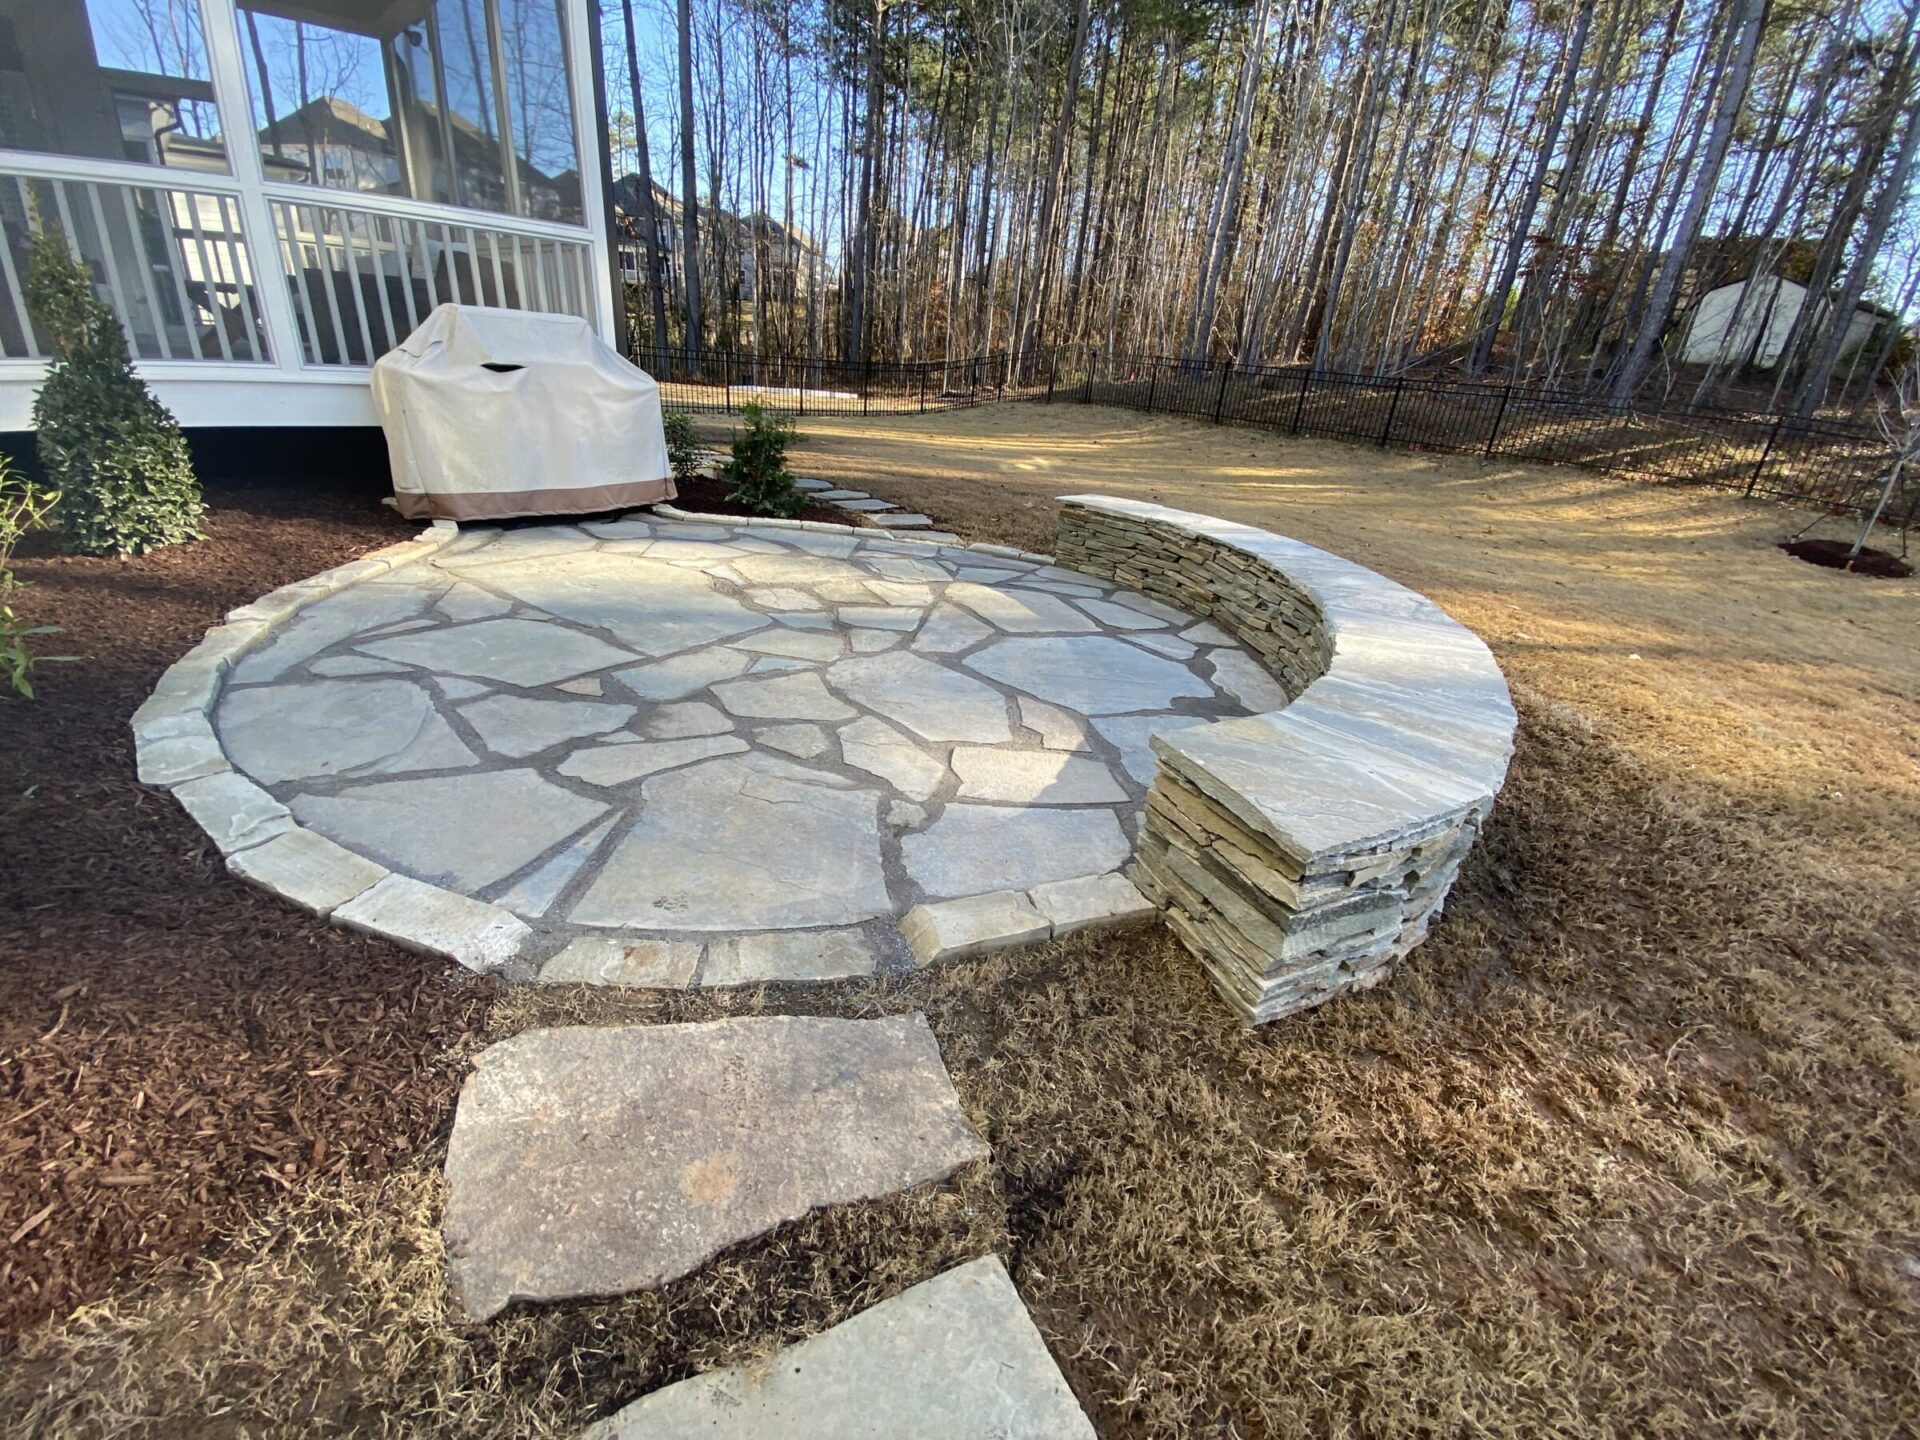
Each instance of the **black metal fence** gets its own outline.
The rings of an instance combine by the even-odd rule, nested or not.
[[[1046,359],[1054,397],[1342,440],[1552,464],[1569,464],[1630,477],[1713,486],[1761,497],[1823,505],[1864,514],[1876,501],[1889,458],[1883,438],[1865,427],[1706,407],[1649,411],[1614,408],[1590,395],[1452,380],[1368,376],[1291,367],[1250,369],[1161,358],[1057,352]],[[1920,475],[1897,492],[1885,515],[1890,523],[1911,525],[1920,511]]]
[[[1316,437],[1585,468],[1636,478],[1712,486],[1750,495],[1865,513],[1877,500],[1888,457],[1884,440],[1870,428],[1718,408],[1625,410],[1580,393],[1453,380],[1366,376],[1293,366],[1254,368],[1062,347],[1026,355],[1020,364],[1001,353],[954,361],[876,362],[709,352],[696,361],[682,353],[635,355],[636,362],[656,376],[668,408],[701,413],[735,413],[749,400],[790,415],[831,414],[893,415],[955,409],[1010,399],[1093,403]],[[1920,514],[1919,470],[1893,497],[1884,519],[1910,527]]]
[[[946,362],[849,362],[836,359],[709,352],[697,359],[672,351],[663,360],[656,352],[637,353],[633,359],[659,382],[666,407],[692,413],[735,413],[749,401],[783,413],[800,416],[823,414],[894,415],[965,408],[996,400],[1027,398],[1044,390],[1044,377],[1030,365],[1018,376],[1003,354]]]

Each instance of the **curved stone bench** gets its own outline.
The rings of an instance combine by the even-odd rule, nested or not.
[[[1516,718],[1504,678],[1486,645],[1427,598],[1358,565],[1297,541],[1249,526],[1142,502],[1083,494],[1064,498],[1056,563],[1128,585],[1213,621],[1261,657],[1294,699],[1284,710],[1185,729],[1152,741],[1159,761],[1139,842],[1134,878],[1245,1020],[1260,1023],[1378,983],[1426,935],[1501,786],[1511,754]]]

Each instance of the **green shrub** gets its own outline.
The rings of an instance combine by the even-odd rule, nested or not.
[[[742,408],[745,430],[734,432],[730,459],[723,467],[723,474],[731,486],[727,499],[744,506],[753,514],[787,518],[797,513],[802,503],[786,464],[786,451],[798,434],[791,425],[771,415],[756,403],[749,402]]]
[[[36,238],[28,281],[28,303],[35,330],[52,355],[47,378],[35,400],[33,412],[39,455],[57,494],[55,519],[67,549],[81,554],[127,556],[198,537],[197,520],[204,507],[180,427],[133,370],[124,334],[112,310],[96,296],[89,267],[71,256],[61,235],[51,230]]]
[[[8,688],[23,699],[35,697],[30,677],[36,658],[26,645],[27,638],[57,633],[58,627],[25,624],[12,607],[12,594],[21,586],[8,565],[13,548],[22,536],[44,523],[54,504],[55,493],[39,486],[17,472],[8,458],[0,455],[0,700]]]
[[[705,460],[705,452],[700,442],[691,416],[683,412],[669,410],[664,412],[662,417],[666,448],[672,474],[677,482],[687,482],[696,476]]]

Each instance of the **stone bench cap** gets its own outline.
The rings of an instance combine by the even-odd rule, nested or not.
[[[1505,777],[1517,721],[1505,679],[1486,644],[1426,597],[1367,568],[1292,538],[1231,521],[1145,502],[1099,495],[1061,496],[1061,503],[1209,541],[1269,566],[1317,609],[1332,653],[1328,669],[1284,710],[1197,726],[1151,741],[1162,762],[1308,869],[1321,858],[1417,843],[1488,807]]]

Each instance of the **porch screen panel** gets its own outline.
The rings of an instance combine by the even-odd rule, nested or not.
[[[243,232],[238,200],[228,192],[0,173],[0,351],[7,359],[46,358],[45,337],[37,333],[25,297],[35,239],[51,230],[90,269],[96,294],[115,311],[135,360],[265,362],[271,359],[253,261]]]
[[[264,171],[271,181],[379,194],[562,223],[584,223],[560,0],[256,0],[237,11]]]

